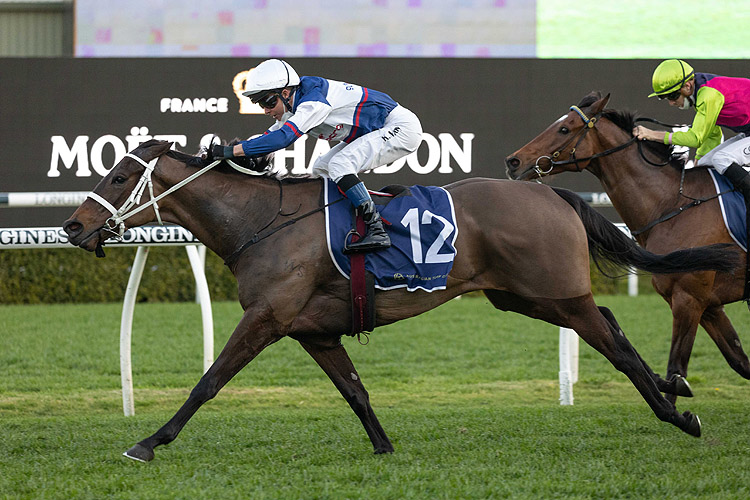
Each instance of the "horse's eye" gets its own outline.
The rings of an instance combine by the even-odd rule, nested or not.
[[[118,175],[114,177],[112,181],[113,184],[123,184],[125,183],[127,179],[124,176]]]
[[[562,134],[567,134],[569,133],[569,129],[566,127],[561,127],[559,131]]]

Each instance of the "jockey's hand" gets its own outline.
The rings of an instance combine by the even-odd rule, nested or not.
[[[211,160],[220,160],[234,157],[233,151],[233,147],[231,146],[214,145],[211,150]]]
[[[639,125],[633,128],[633,135],[640,140],[663,141],[663,132],[655,131]]]

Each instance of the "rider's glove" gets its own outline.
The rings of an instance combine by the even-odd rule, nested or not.
[[[233,151],[233,147],[231,146],[214,145],[211,151],[211,155],[214,160],[219,160],[234,157]]]

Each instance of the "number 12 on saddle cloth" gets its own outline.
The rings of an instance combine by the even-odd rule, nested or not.
[[[408,291],[422,290],[428,291],[444,289],[456,254],[455,243],[458,233],[453,202],[449,193],[441,187],[416,185],[405,188],[393,197],[372,196],[382,218],[390,224],[385,225],[393,244],[389,249],[365,253],[365,268],[375,276],[375,288],[385,290],[406,287]],[[350,259],[342,253],[346,236],[352,228],[352,206],[348,203],[336,203],[326,208],[326,231],[329,253],[338,270],[344,277],[350,278]],[[344,197],[332,181],[326,180],[324,190],[327,205]]]

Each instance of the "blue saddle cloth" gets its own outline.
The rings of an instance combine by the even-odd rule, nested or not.
[[[387,222],[386,229],[393,243],[389,249],[365,253],[365,268],[375,276],[375,287],[384,290],[406,287],[408,291],[422,290],[429,291],[444,289],[456,255],[455,242],[458,232],[452,198],[445,189],[433,186],[429,187],[415,185],[407,188],[396,196],[389,198],[374,197],[377,208],[382,218]],[[326,208],[326,231],[329,252],[334,263],[343,276],[350,279],[350,258],[342,253],[346,236],[354,226],[353,209],[347,199]],[[331,180],[324,180],[324,193],[327,205],[345,197]]]
[[[734,187],[728,179],[722,175],[718,174],[713,168],[708,168],[709,172],[714,182],[718,194],[723,193],[719,198],[720,204],[725,225],[734,241],[745,251],[747,248],[746,217],[746,207],[743,195],[738,191],[733,191]]]

